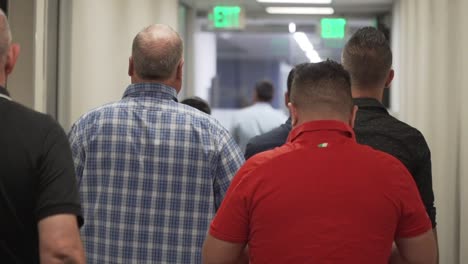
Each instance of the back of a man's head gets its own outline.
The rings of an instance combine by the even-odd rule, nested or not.
[[[300,67],[300,66],[308,63],[300,63],[302,64],[298,64],[290,70],[290,71],[287,78],[287,95],[290,96],[291,90],[295,73],[295,69],[296,67]]]
[[[342,62],[344,67],[350,74],[353,86],[366,89],[373,88],[385,82],[386,79],[392,66],[392,54],[388,40],[382,32],[372,27],[365,27],[358,30],[349,40],[344,47],[342,55]]]
[[[185,104],[197,109],[205,113],[210,115],[211,113],[211,109],[208,103],[208,102],[199,97],[195,96],[193,97],[187,98],[181,101],[182,104]]]
[[[290,71],[287,78],[287,94],[289,97],[291,93],[291,89],[294,77],[295,71],[295,67],[293,67]]]
[[[134,65],[134,69],[139,78],[143,80],[166,80],[173,75],[182,59],[183,51],[183,43],[179,35],[169,26],[160,24],[156,24],[147,27],[137,34],[137,35],[134,39],[132,47],[132,56]]]
[[[274,88],[272,83],[268,81],[259,81],[261,82],[257,82],[255,86],[256,100],[260,102],[270,102],[273,98],[274,92]]]
[[[353,103],[351,93],[351,86],[350,77],[347,71],[338,63],[330,60],[317,63],[307,63],[296,66],[291,92],[291,102],[298,111],[305,116],[312,114],[315,118],[326,119],[337,117],[341,120],[348,120],[353,110]]]

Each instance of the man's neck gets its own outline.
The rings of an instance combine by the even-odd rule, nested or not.
[[[174,88],[179,94],[179,89],[176,88],[179,87],[177,82],[176,81],[168,80],[145,80],[137,78],[132,78],[131,81],[132,84],[147,83],[156,83],[165,85]]]
[[[2,87],[6,87],[6,78],[5,74],[0,74],[0,86]]]
[[[362,88],[354,86],[352,88],[352,97],[355,98],[372,98],[377,100],[380,102],[382,102],[383,94],[384,93],[383,89],[373,88]]]

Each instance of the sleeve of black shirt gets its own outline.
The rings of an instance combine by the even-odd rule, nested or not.
[[[420,146],[421,155],[414,172],[414,179],[415,179],[425,207],[429,217],[432,223],[432,227],[435,228],[436,226],[436,209],[434,203],[434,195],[432,181],[432,175],[431,154],[428,146],[426,142],[423,137],[422,142]]]
[[[58,124],[54,122],[43,143],[43,148],[39,168],[38,191],[36,205],[36,218],[38,222],[42,219],[53,215],[62,214],[72,214],[77,216],[79,226],[83,225],[83,220],[79,198],[79,193],[77,187],[74,167],[69,142],[63,130]]]

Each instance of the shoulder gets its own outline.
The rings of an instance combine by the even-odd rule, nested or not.
[[[85,114],[78,119],[73,126],[72,133],[79,133],[78,131],[84,132],[85,130],[94,129],[103,125],[120,124],[131,118],[129,113],[135,109],[144,111],[147,109],[157,111],[164,120],[160,122],[170,122],[178,129],[186,129],[196,130],[202,133],[209,133],[215,137],[220,134],[228,134],[224,127],[216,120],[210,116],[192,107],[173,101],[168,100],[167,103],[160,105],[153,109],[147,105],[140,105],[136,102],[129,100],[121,100],[116,102],[110,103],[94,109]]]
[[[211,116],[205,113],[187,105],[179,103],[176,103],[176,109],[175,109],[181,118],[188,118],[188,120],[193,126],[202,128],[207,129],[212,133],[219,134],[226,134],[230,133],[222,126],[220,122]]]
[[[259,153],[255,155],[251,158],[247,160],[242,168],[243,174],[247,174],[253,171],[270,165],[275,163],[279,158],[292,153],[295,149],[295,145],[287,143],[279,147]]]
[[[378,131],[386,131],[387,135],[392,133],[396,137],[414,137],[424,139],[424,137],[420,131],[414,127],[402,121],[391,115],[387,114],[375,114],[371,112],[367,112],[364,110],[358,110],[358,112],[355,127],[356,130],[372,129]]]
[[[121,102],[119,100],[118,102],[114,102],[100,106],[89,111],[81,116],[73,125],[73,127],[82,127],[89,126],[95,123],[100,120],[105,119],[109,119],[114,117],[114,114],[116,114],[122,106]]]
[[[358,114],[354,128],[359,142],[396,155],[403,156],[413,159],[426,155],[430,153],[426,140],[422,133],[414,127],[388,114],[382,115],[365,114]]]
[[[243,121],[243,118],[248,117],[251,113],[256,112],[257,108],[255,105],[250,105],[252,106],[245,107],[236,111],[234,115],[234,118],[238,121]]]
[[[374,173],[389,183],[397,181],[397,182],[401,179],[409,180],[412,178],[406,166],[395,156],[383,151],[375,149],[370,146],[358,144],[356,144],[355,148],[351,149],[353,155],[357,157],[361,160],[362,164],[366,169]]]
[[[35,135],[47,134],[50,130],[55,129],[62,130],[62,128],[51,116],[34,110],[15,102],[9,102],[9,108],[6,115],[7,115],[9,119],[15,120],[14,124],[16,125],[18,129],[26,131],[35,131]]]
[[[275,128],[272,130],[263,134],[256,136],[249,141],[246,148],[246,157],[250,157],[257,153],[275,148],[283,145],[286,141],[289,134],[290,130],[284,123],[279,127]]]

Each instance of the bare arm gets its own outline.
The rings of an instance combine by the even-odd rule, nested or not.
[[[411,238],[402,238],[396,240],[397,250],[391,257],[389,264],[436,264],[438,256],[437,255],[437,246],[436,241],[433,230],[430,230],[425,233],[419,236]]]
[[[75,215],[67,214],[59,214],[42,219],[38,224],[39,234],[39,249],[40,259],[42,264],[57,264],[65,263],[70,264],[81,263],[85,263],[85,259],[84,252],[79,233],[77,219]]]
[[[212,236],[208,234],[203,246],[203,264],[245,264],[249,263],[247,252],[245,244],[232,243],[217,239]]]

